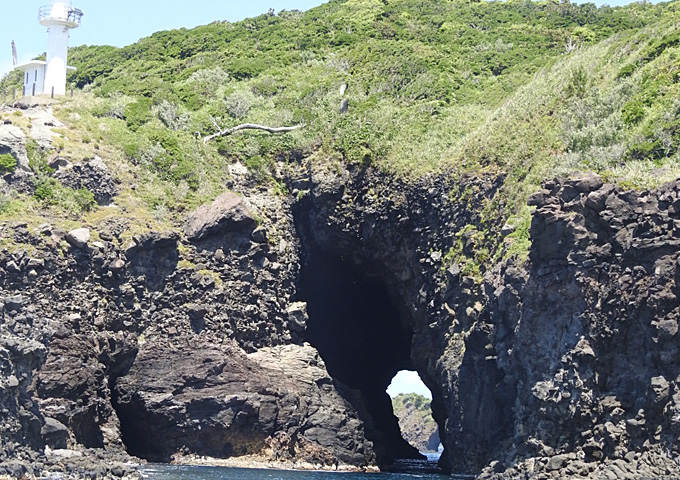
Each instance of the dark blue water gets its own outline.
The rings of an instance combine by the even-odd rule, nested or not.
[[[425,461],[409,461],[397,466],[397,471],[384,473],[348,473],[308,471],[288,471],[217,467],[192,466],[152,465],[144,466],[141,470],[145,480],[351,480],[442,480],[454,478],[471,478],[467,477],[446,476],[439,473],[434,463]]]

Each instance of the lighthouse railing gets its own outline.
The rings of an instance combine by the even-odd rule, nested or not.
[[[63,21],[80,25],[82,16],[83,16],[83,11],[77,8],[71,8],[65,9],[62,11],[66,14],[57,15],[53,15],[54,5],[47,5],[39,8],[39,21],[42,21],[46,19],[51,19]]]

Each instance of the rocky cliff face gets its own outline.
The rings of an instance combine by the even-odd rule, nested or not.
[[[264,460],[330,467],[384,465],[394,457],[418,455],[402,439],[385,388],[398,369],[417,369],[433,394],[433,411],[446,449],[441,461],[444,469],[493,477],[558,476],[623,477],[631,472],[649,475],[677,474],[680,399],[677,391],[677,292],[680,183],[638,195],[605,185],[596,177],[550,181],[530,200],[537,208],[532,225],[532,255],[527,265],[499,265],[480,282],[443,263],[457,233],[478,222],[484,200],[491,198],[503,179],[470,177],[453,186],[445,174],[408,182],[377,172],[357,170],[331,173],[313,169],[287,177],[293,198],[282,197],[236,182],[242,198],[227,194],[189,218],[182,232],[151,232],[126,241],[126,225],[114,219],[98,227],[96,243],[45,225],[36,231],[18,223],[4,223],[0,235],[15,245],[0,254],[3,320],[0,324],[2,469],[17,477],[27,469],[69,468],[76,457],[130,454],[162,462],[185,456],[226,457],[255,455]],[[464,190],[469,193],[463,203],[450,192]],[[107,473],[125,474],[116,464]]]
[[[200,211],[186,224],[186,242],[173,232],[142,235],[122,249],[124,226],[114,221],[98,234],[103,241],[91,242],[77,232],[66,233],[46,227],[34,232],[19,224],[4,225],[1,235],[25,246],[26,250],[3,252],[1,278],[4,296],[3,318],[4,394],[5,419],[2,440],[6,458],[11,458],[15,449],[26,445],[34,450],[70,448],[82,456],[82,447],[126,452],[151,460],[168,461],[176,454],[223,457],[251,454],[329,467],[348,466],[364,467],[376,463],[372,447],[363,434],[363,425],[351,404],[340,395],[317,352],[301,342],[307,316],[304,304],[292,301],[297,270],[297,242],[283,202],[260,195],[258,213],[277,226],[275,239],[257,225],[243,201],[233,193],[217,200],[211,210]],[[58,432],[46,432],[49,425],[58,427]]]
[[[546,182],[543,190],[529,200],[537,208],[531,228],[532,248],[527,266],[500,265],[480,282],[461,274],[455,266],[444,273],[440,254],[465,224],[475,223],[483,199],[492,197],[496,183],[472,178],[465,187],[475,192],[466,204],[450,202],[443,178],[423,179],[419,185],[405,185],[394,179],[356,176],[335,186],[332,181],[319,180],[305,211],[310,227],[300,236],[305,244],[342,257],[388,287],[401,324],[412,327],[410,359],[434,394],[433,408],[446,448],[441,465],[456,472],[510,475],[589,476],[662,475],[678,471],[676,386],[677,312],[677,182],[652,192],[625,192],[591,176]]]
[[[551,180],[529,201],[537,207],[531,229],[532,240],[531,263],[524,272],[511,267],[499,273],[494,282],[488,312],[483,319],[495,356],[494,360],[515,387],[513,429],[509,444],[516,453],[497,458],[507,466],[524,455],[533,459],[519,465],[518,471],[549,472],[554,476],[565,467],[569,474],[623,476],[635,473],[654,476],[677,474],[678,406],[677,322],[678,308],[678,195],[680,184],[674,183],[650,192],[626,192],[603,183],[593,176],[569,181]]]

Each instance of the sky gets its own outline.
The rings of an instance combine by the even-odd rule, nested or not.
[[[410,371],[401,371],[396,375],[387,389],[387,392],[392,398],[402,393],[417,393],[429,399],[433,398],[429,389],[424,384],[416,372]]]
[[[322,4],[325,0],[193,0],[187,1],[167,0],[162,2],[143,0],[72,0],[72,6],[84,11],[81,27],[71,31],[69,46],[88,45],[111,45],[119,47],[131,44],[158,31],[185,27],[190,28],[220,20],[236,21],[266,13],[272,7],[275,11],[299,9],[303,11]],[[51,4],[51,0],[0,0],[3,23],[0,33],[0,78],[12,69],[11,41],[14,40],[17,46],[19,63],[23,63],[46,52],[47,42],[46,28],[38,23],[38,7]]]
[[[81,27],[71,32],[70,46],[86,45],[111,45],[119,47],[131,44],[158,31],[184,27],[189,28],[210,23],[217,20],[237,21],[264,13],[273,8],[277,13],[281,10],[305,10],[321,4],[327,0],[182,0],[166,0],[162,2],[143,0],[73,0],[73,6],[85,11]],[[0,12],[2,12],[3,26],[0,30],[0,78],[12,69],[11,41],[15,39],[20,64],[45,52],[47,39],[46,29],[37,22],[38,7],[50,4],[51,0],[0,0]],[[630,0],[594,0],[597,5],[607,3],[612,6],[630,3]]]

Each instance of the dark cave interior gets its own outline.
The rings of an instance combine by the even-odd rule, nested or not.
[[[395,374],[400,370],[413,369],[410,358],[412,327],[404,324],[386,287],[377,279],[373,278],[350,261],[315,248],[308,251],[300,272],[299,299],[307,302],[309,318],[305,339],[318,350],[339,390],[358,411],[366,426],[366,437],[374,443],[379,465],[384,466],[391,464],[394,459],[423,458],[419,452],[402,438],[397,418],[393,413],[391,400],[386,390]],[[360,392],[359,398],[342,386]]]

